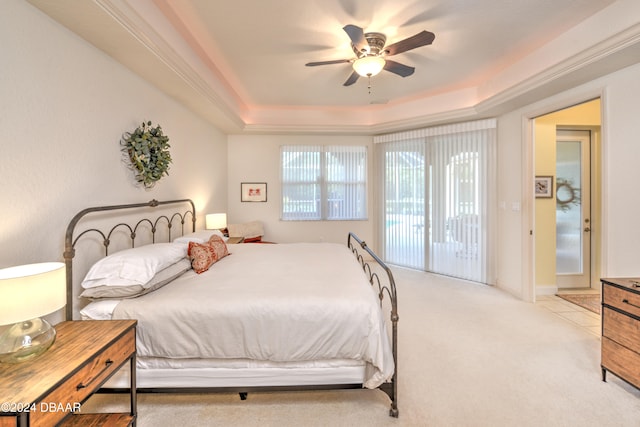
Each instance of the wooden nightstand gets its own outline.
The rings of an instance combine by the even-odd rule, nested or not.
[[[602,323],[601,358],[602,380],[606,381],[606,372],[609,371],[636,387],[640,389],[640,278],[616,278],[610,279],[602,278]]]
[[[137,406],[135,377],[136,353],[136,320],[112,320],[106,321],[66,321],[55,326],[57,333],[56,341],[46,353],[31,360],[17,364],[0,364],[0,427],[37,426],[47,427],[56,425],[69,426],[135,426]],[[126,363],[130,363],[130,413],[118,414],[81,414],[81,405],[110,377]]]

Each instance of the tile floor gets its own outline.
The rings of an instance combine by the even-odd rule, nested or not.
[[[583,328],[593,334],[599,337],[601,336],[601,316],[597,314],[569,302],[554,295],[544,295],[536,297],[536,305],[543,307],[557,315]]]

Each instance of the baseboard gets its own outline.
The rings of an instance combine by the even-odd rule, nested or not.
[[[536,288],[536,296],[555,295],[558,291],[558,287],[555,285],[537,285]]]

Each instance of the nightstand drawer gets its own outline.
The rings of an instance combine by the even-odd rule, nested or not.
[[[610,285],[604,283],[603,290],[603,303],[613,307],[615,307],[626,312],[634,315],[640,318],[640,294],[620,288]]]
[[[73,375],[51,393],[41,400],[44,409],[49,404],[57,406],[46,411],[39,410],[30,414],[30,426],[50,426],[56,424],[72,411],[77,410],[80,403],[99,388],[101,384],[123,364],[135,351],[135,329],[132,328],[112,345],[103,352],[88,361]]]
[[[603,307],[603,335],[632,350],[640,354],[640,321],[637,320],[627,315],[622,314],[607,307]]]
[[[602,337],[602,362],[603,367],[632,384],[636,387],[640,387],[640,355],[622,346],[606,337]]]

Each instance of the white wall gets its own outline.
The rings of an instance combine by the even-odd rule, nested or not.
[[[522,213],[530,206],[524,198],[522,193],[523,183],[523,146],[521,113],[515,112],[499,117],[497,133],[497,154],[498,210],[496,256],[496,286],[506,290],[515,295],[521,297],[525,295],[522,279],[523,261],[522,263],[523,242],[527,237],[522,235],[522,226],[523,222]]]
[[[530,238],[528,223],[531,212],[531,201],[526,199],[523,184],[528,165],[526,139],[523,126],[527,118],[543,114],[587,100],[602,93],[603,124],[602,145],[603,164],[602,169],[602,231],[602,275],[606,277],[625,276],[640,276],[640,227],[635,226],[640,208],[640,194],[637,188],[640,177],[638,162],[640,158],[640,146],[637,126],[640,109],[638,102],[640,98],[640,64],[624,69],[544,100],[499,117],[498,151],[499,177],[500,182],[498,200],[506,203],[499,213],[498,264],[498,286],[517,296],[525,297],[527,293],[526,275],[531,264],[525,249]],[[518,211],[511,209],[513,203],[521,204],[522,209]]]
[[[75,213],[84,208],[98,205],[143,202],[153,199],[193,198],[200,213],[226,209],[227,193],[226,136],[119,64],[24,1],[18,0],[2,0],[0,4],[0,60],[2,67],[0,81],[0,250],[0,268],[20,264],[62,260],[65,228]],[[144,120],[161,124],[170,141],[173,160],[168,177],[163,178],[151,191],[137,187],[122,159],[119,142],[123,132],[132,130]]]
[[[228,142],[228,210],[228,222],[233,223],[261,220],[265,228],[265,240],[280,242],[327,242],[346,243],[347,233],[351,230],[375,248],[374,229],[374,212],[373,146],[371,137],[360,136],[246,135],[230,135]],[[342,145],[362,145],[368,147],[369,178],[368,183],[368,221],[280,221],[280,145]],[[266,182],[268,193],[267,202],[240,202],[240,182]]]
[[[639,135],[640,99],[640,64],[615,74],[607,81],[606,98],[604,104],[603,161],[603,182],[602,195],[605,208],[603,229],[605,244],[604,264],[603,275],[610,277],[623,276],[640,276],[640,227],[638,227],[638,218],[640,210],[640,192],[637,187],[640,180],[640,139]]]

